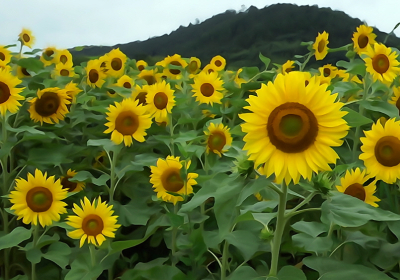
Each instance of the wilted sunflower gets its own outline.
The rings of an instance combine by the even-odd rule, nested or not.
[[[214,66],[214,68],[216,71],[220,71],[224,70],[224,69],[226,65],[226,60],[222,56],[218,55],[216,56],[215,56],[211,59],[210,64]]]
[[[31,75],[27,70],[27,69],[23,67],[18,65],[17,68],[17,77],[20,79],[24,78],[31,77]]]
[[[378,80],[384,83],[389,84],[393,81],[400,71],[399,67],[400,62],[396,59],[398,55],[390,48],[384,45],[376,42],[373,46],[368,44],[366,53],[369,57],[363,58],[366,64],[366,69],[373,77],[374,81]]]
[[[324,59],[328,52],[328,48],[329,49],[327,46],[329,42],[328,39],[329,34],[325,31],[322,34],[318,33],[318,35],[312,47],[315,51],[315,54],[316,60],[320,60]]]
[[[63,64],[68,65],[71,67],[73,66],[73,62],[72,55],[67,49],[62,49],[64,50],[57,50],[55,57],[55,63],[59,63]]]
[[[119,77],[123,75],[125,70],[125,64],[127,60],[127,59],[126,55],[117,48],[118,49],[113,49],[113,50],[106,54],[107,58],[106,63],[107,75],[110,76],[115,77]]]
[[[75,170],[69,169],[66,176],[63,176],[59,179],[61,179],[61,184],[63,189],[65,189],[69,192],[76,192],[80,191],[85,187],[85,183],[83,182],[72,182],[68,179],[70,179],[76,175],[77,173]]]
[[[65,208],[67,204],[61,201],[67,197],[67,191],[63,189],[59,179],[55,181],[54,175],[47,178],[47,173],[43,173],[36,168],[34,177],[32,174],[28,173],[28,181],[21,178],[16,179],[16,185],[15,190],[10,192],[10,201],[14,205],[9,209],[14,210],[19,219],[23,219],[23,223],[27,224],[31,223],[36,226],[39,222],[43,227],[51,225],[53,221],[60,221],[60,214],[67,212]]]
[[[35,37],[33,36],[31,31],[27,29],[23,28],[22,32],[19,35],[19,40],[21,43],[21,44],[26,46],[30,48],[32,48],[33,45],[35,41]]]
[[[365,25],[360,25],[360,26],[356,28],[356,32],[353,33],[353,35],[352,39],[354,43],[354,48],[355,50],[359,55],[367,51],[367,46],[373,44],[377,43],[376,42],[375,40],[376,36],[373,32],[373,28]]]
[[[175,104],[174,94],[174,90],[171,89],[170,85],[164,81],[153,85],[148,88],[148,92],[146,98],[147,106],[147,111],[154,117],[156,122],[163,122],[168,117],[168,113],[170,113]]]
[[[388,119],[384,125],[379,122],[373,123],[371,131],[364,131],[366,137],[361,137],[360,140],[362,143],[361,149],[362,153],[359,157],[363,161],[368,173],[373,177],[374,175],[377,180],[382,180],[389,184],[394,183],[400,176],[400,121],[395,121],[395,119]]]
[[[89,244],[90,243],[100,247],[106,239],[105,236],[111,238],[115,238],[115,232],[120,226],[117,222],[118,216],[113,216],[114,211],[112,209],[113,205],[107,205],[106,202],[102,202],[100,197],[91,203],[86,196],[83,201],[81,199],[81,207],[74,203],[73,211],[76,215],[71,215],[67,217],[67,221],[66,223],[76,229],[76,230],[68,232],[68,236],[74,239],[80,239],[80,247],[82,247],[87,239]]]
[[[4,46],[0,46],[0,63],[2,63],[4,65],[8,64],[11,60],[12,54],[11,56],[11,51],[10,51],[6,48]]]
[[[216,126],[214,123],[209,123],[211,124],[207,127],[209,131],[204,131],[205,135],[207,135],[207,143],[206,152],[209,153],[209,150],[210,151],[217,154],[221,157],[222,153],[226,152],[228,150],[224,150],[222,149],[226,146],[230,146],[232,143],[232,139],[231,135],[227,126],[225,126],[221,123]]]
[[[204,72],[200,72],[199,74],[195,76],[194,80],[194,84],[192,86],[192,91],[194,92],[193,97],[196,97],[196,101],[200,103],[205,103],[213,105],[213,103],[217,103],[221,104],[221,100],[223,97],[222,91],[224,90],[223,86],[223,82],[218,76],[216,72],[209,73]]]
[[[139,100],[139,105],[143,105],[143,106],[147,105],[146,98],[148,93],[149,87],[148,85],[138,86],[140,85],[135,85],[135,87],[132,92],[132,99],[136,101],[137,100]]]
[[[374,207],[378,207],[378,204],[375,203],[381,200],[374,195],[376,188],[376,181],[371,182],[370,184],[366,186],[364,184],[373,177],[369,175],[367,177],[365,170],[361,171],[358,167],[354,170],[347,170],[345,176],[340,179],[341,186],[335,186],[339,192],[355,197]]]
[[[162,74],[155,72],[158,70],[154,69],[148,70],[144,69],[137,75],[138,79],[142,79],[146,81],[148,85],[152,85],[156,83],[161,82],[161,76]]]
[[[147,62],[143,60],[140,60],[136,62],[136,66],[139,71],[141,71],[145,69],[146,66],[147,68],[148,64]]]
[[[302,72],[293,71],[285,75],[278,74],[274,82],[270,82],[256,91],[257,96],[251,96],[246,100],[250,106],[243,107],[253,112],[238,115],[246,122],[242,126],[243,132],[248,133],[244,137],[245,144],[243,149],[247,151],[250,160],[255,160],[255,167],[264,164],[264,172],[268,177],[275,173],[277,183],[281,183],[284,179],[287,184],[293,179],[294,184],[299,182],[301,176],[310,180],[313,171],[330,170],[329,163],[335,163],[339,157],[332,147],[341,146],[344,140],[340,140],[347,135],[349,127],[343,117],[347,113],[340,110],[344,104],[339,102],[335,102],[338,94],[332,94],[327,89],[327,85],[319,85],[313,77],[306,86],[306,78]]]
[[[150,181],[153,185],[154,191],[157,192],[157,197],[167,202],[171,202],[175,204],[179,201],[183,201],[183,197],[180,195],[188,195],[193,193],[193,185],[197,184],[195,179],[199,175],[195,173],[188,173],[186,178],[182,178],[181,174],[182,164],[179,160],[179,157],[169,156],[164,160],[159,158],[157,162],[157,166],[150,166],[151,170]],[[174,195],[168,193],[173,193],[177,195]],[[188,167],[186,165],[186,170]]]
[[[87,82],[87,84],[94,88],[96,87],[101,88],[102,86],[105,82],[106,75],[102,69],[100,60],[95,59],[97,60],[92,60],[88,61],[86,68]]]
[[[196,57],[191,57],[187,66],[187,70],[191,76],[192,77],[200,71],[201,63],[200,59],[199,59]]]
[[[162,61],[159,64],[164,67],[164,71],[163,74],[164,74],[168,77],[174,79],[180,79],[181,75],[181,70],[170,67],[170,65],[179,66],[183,68],[187,67],[187,62],[181,58],[182,57],[178,54],[174,54],[173,56],[168,56]]]
[[[117,81],[116,86],[123,87],[127,89],[132,89],[134,85],[134,81],[133,80],[130,76],[126,75],[122,75]]]
[[[18,95],[26,88],[16,88],[22,81],[17,78],[10,73],[7,69],[0,69],[0,112],[2,116],[6,115],[7,110],[12,113],[16,113],[21,105],[17,100],[24,100],[24,96]]]
[[[65,90],[61,90],[60,88],[55,87],[53,88],[47,88],[42,90],[38,90],[37,97],[33,98],[30,102],[31,104],[28,110],[30,114],[31,119],[36,122],[40,122],[43,126],[43,122],[53,124],[53,120],[56,124],[61,120],[63,120],[65,116],[68,112],[67,104],[71,103],[67,94]]]
[[[40,57],[40,61],[42,61],[44,65],[44,66],[48,66],[53,64],[56,63],[56,55],[57,49],[54,47],[47,47],[47,48],[43,50],[42,54]]]
[[[56,66],[53,71],[53,78],[60,77],[58,76],[68,77],[72,77],[75,75],[74,68],[71,66],[67,64],[57,63]]]
[[[144,131],[151,127],[151,119],[150,115],[146,114],[146,108],[138,105],[138,101],[135,101],[130,98],[129,99],[125,99],[121,102],[115,102],[115,106],[111,105],[108,108],[107,116],[106,118],[109,122],[105,124],[108,128],[104,133],[112,133],[111,140],[118,145],[124,141],[125,146],[131,146],[133,142],[132,141],[132,136],[136,141],[141,142],[145,141],[144,135],[145,136],[148,134]]]
[[[280,73],[285,74],[290,72],[293,71],[294,67],[294,61],[290,60],[289,60],[283,64],[280,69]]]

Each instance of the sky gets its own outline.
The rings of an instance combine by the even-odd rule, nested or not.
[[[254,6],[260,9],[276,3],[291,3],[299,5],[317,5],[321,7],[327,7],[344,12],[350,16],[361,20],[383,32],[390,32],[400,20],[400,0],[329,0],[311,1],[303,0],[281,1],[251,0],[96,0],[0,0],[0,45],[17,44],[18,35],[24,27],[30,29],[36,38],[35,48],[44,48],[52,46],[60,49],[86,45],[99,45],[110,46],[140,40],[140,41],[170,33],[181,26],[186,26],[190,23],[201,22],[217,14],[222,13],[229,9],[238,11]],[[400,27],[394,33],[400,38]]]

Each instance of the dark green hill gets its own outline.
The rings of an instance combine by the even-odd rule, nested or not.
[[[364,23],[358,19],[352,18],[340,11],[334,11],[329,8],[318,8],[318,6],[300,6],[289,4],[277,4],[258,9],[252,6],[245,12],[238,12],[230,10],[212,17],[199,24],[190,24],[186,27],[182,26],[168,35],[152,38],[145,41],[139,41],[107,47],[92,46],[86,47],[81,52],[73,52],[77,64],[91,56],[100,56],[114,48],[118,47],[129,57],[133,59],[144,59],[150,63],[169,55],[177,53],[185,57],[197,56],[205,66],[212,57],[219,54],[226,58],[229,68],[236,68],[244,66],[262,66],[258,56],[259,52],[270,58],[276,63],[283,63],[297,54],[305,54],[307,51],[305,46],[300,46],[300,42],[314,41],[319,32],[327,31],[329,35],[329,43],[328,47],[333,48],[352,43],[351,38],[357,27]],[[313,65],[334,63],[339,59],[344,59],[344,52],[331,53],[321,62],[309,61]],[[391,35],[386,44],[395,47],[400,46],[400,39]],[[374,29],[378,41],[382,42],[387,34]]]

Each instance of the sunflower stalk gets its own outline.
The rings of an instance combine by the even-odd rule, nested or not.
[[[36,248],[38,242],[39,232],[39,225],[33,225],[33,248]],[[36,280],[36,264],[34,263],[32,263],[31,272],[31,280]]]
[[[118,149],[115,151],[113,151],[112,158],[109,155],[110,165],[110,177],[111,183],[110,181],[110,186],[109,193],[110,191],[109,197],[110,195],[109,201],[110,199],[110,204],[112,204],[114,199],[114,195],[117,184],[116,183],[116,175],[115,171],[116,163],[118,156],[120,150]]]
[[[228,254],[229,244],[227,240],[225,240],[222,254],[221,269],[221,275],[220,279],[223,280],[227,279],[226,278],[227,263],[228,259]]]
[[[91,260],[91,264],[93,270],[94,269],[96,265],[95,247],[93,244],[89,244],[89,248]],[[92,278],[92,280],[96,280],[96,278]]]
[[[176,244],[177,232],[178,228],[174,226],[173,225],[172,234],[171,244],[172,256],[172,266],[175,266],[177,262],[176,257]],[[174,214],[177,215],[178,209],[178,203],[174,204]]]

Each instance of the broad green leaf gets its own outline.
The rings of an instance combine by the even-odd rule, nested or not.
[[[1,237],[0,238],[0,250],[7,248],[10,248],[16,246],[22,242],[30,238],[31,236],[31,231],[30,229],[26,229],[23,227],[16,227],[14,230],[7,234]]]
[[[176,267],[168,266],[163,264],[168,258],[163,258],[161,259],[157,259],[152,261],[148,263],[138,263],[134,268],[127,271],[121,276],[121,280],[163,280],[167,279],[174,280],[185,280],[188,278]]]
[[[33,58],[23,58],[18,60],[17,64],[22,67],[26,69],[37,73],[38,72],[44,68],[43,61],[42,63],[39,59]]]
[[[35,129],[35,127],[31,126],[21,126],[16,128],[8,127],[8,130],[16,133],[16,135],[22,132],[28,132],[32,134],[39,134],[44,135],[45,133],[45,132]]]
[[[252,267],[248,266],[241,266],[233,271],[227,278],[229,280],[237,280],[252,279],[259,276],[258,274]]]
[[[329,237],[313,237],[307,234],[303,233],[299,233],[292,236],[293,243],[295,247],[303,248],[308,251],[314,252],[318,254],[321,253],[326,252],[331,250],[333,243],[332,239]]]
[[[71,269],[66,275],[64,279],[67,280],[73,280],[94,279],[98,279],[103,270],[103,268],[99,262],[96,262],[96,266],[92,267],[91,262],[91,258],[89,253],[87,249],[86,252],[81,252],[79,255],[78,253],[76,258],[71,264]],[[95,256],[97,256],[99,252],[96,252]]]
[[[343,118],[348,124],[349,126],[353,127],[357,127],[372,123],[374,121],[370,119],[347,107],[343,107],[343,111],[347,111],[348,113]]]
[[[375,265],[385,270],[389,270],[398,264],[398,263],[400,259],[400,242],[399,242],[392,244],[384,240],[382,241],[381,241],[378,247],[379,249],[372,254],[370,258],[371,262]]]
[[[57,243],[52,243],[49,247],[46,253],[42,255],[45,258],[52,261],[62,268],[64,269],[67,265],[68,265],[71,252],[71,251],[70,247],[66,244],[61,242],[55,242]]]
[[[330,229],[329,228],[327,225],[320,223],[316,222],[312,222],[300,221],[292,225],[292,228],[296,230],[307,234],[315,238],[316,237],[321,234],[321,233],[326,232]]]
[[[212,183],[222,178],[227,176],[224,174],[219,174],[215,177],[215,181],[214,180],[210,180],[200,188],[198,192],[194,194],[190,201],[182,205],[178,213],[186,213],[191,211],[202,204],[203,203],[208,199],[211,197],[214,197],[217,187],[215,183]]]
[[[36,264],[40,262],[41,261],[42,253],[39,248],[36,247],[26,251],[26,256],[27,260],[33,264]]]
[[[254,235],[252,232],[243,230],[238,230],[231,232],[225,236],[225,240],[229,242],[229,244],[233,245],[233,246],[237,247],[242,254],[244,258],[245,261],[250,260],[250,259],[258,249],[260,242],[260,241],[259,237]]]
[[[347,73],[348,72],[353,74],[357,74],[363,76],[365,75],[366,68],[365,63],[363,60],[359,59],[355,59],[355,60],[351,62],[345,61],[338,61],[336,64],[336,66],[345,68]]]
[[[260,60],[264,63],[265,67],[266,71],[267,70],[269,65],[271,61],[271,59],[266,57],[261,54],[261,53],[260,51],[259,56]]]
[[[110,151],[115,152],[121,151],[122,145],[117,145],[109,139],[91,139],[87,141],[87,146],[97,146],[102,147],[105,151],[110,152]]]
[[[277,277],[278,275],[279,280],[307,280],[307,279],[303,271],[293,266],[283,266],[279,271]]]
[[[70,179],[68,179],[72,182],[90,182],[98,186],[102,186],[106,185],[106,183],[110,178],[111,177],[107,174],[102,174],[99,178],[95,178],[90,172],[86,171],[79,171],[75,176]]]
[[[379,100],[373,100],[375,101],[369,100],[362,100],[358,102],[358,103],[366,109],[369,110],[385,114],[390,118],[394,118],[399,117],[399,111],[396,106],[385,101]]]

